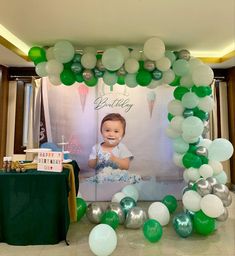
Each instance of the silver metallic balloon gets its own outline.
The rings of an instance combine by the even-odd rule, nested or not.
[[[213,186],[213,190],[212,193],[217,196],[222,200],[226,200],[227,199],[229,194],[229,190],[226,185],[222,184],[216,184]]]
[[[199,146],[196,150],[196,154],[200,156],[203,156],[208,157],[208,149],[207,148],[203,146]]]
[[[227,220],[228,216],[228,211],[226,207],[224,207],[224,213],[220,215],[220,216],[216,218],[216,220],[221,221],[222,221],[222,222]]]
[[[150,60],[146,60],[144,63],[144,69],[148,70],[149,71],[153,71],[155,68],[155,62]]]
[[[117,213],[117,214],[119,218],[119,224],[123,224],[125,220],[125,216],[124,212],[123,212],[121,207],[119,203],[111,202],[113,203],[108,204],[107,209],[108,210],[112,211],[116,213]]]
[[[145,211],[142,208],[138,207],[134,207],[128,211],[125,222],[124,224],[126,228],[133,229],[137,229],[141,227],[147,219],[147,215]]]
[[[88,81],[92,79],[94,75],[92,71],[93,70],[85,69],[82,73],[83,79]]]
[[[120,76],[125,76],[127,72],[126,71],[124,68],[125,67],[121,67],[117,72],[117,75]]]
[[[101,59],[98,59],[96,63],[97,70],[98,69],[101,71],[105,71],[105,68],[103,64]]]
[[[222,200],[224,206],[227,207],[231,205],[232,201],[232,197],[230,193],[229,193],[227,198]]]
[[[100,220],[103,213],[104,212],[101,206],[97,203],[93,203],[89,204],[87,208],[86,215],[89,221],[96,224],[100,223]]]
[[[186,118],[194,115],[194,113],[192,109],[185,109],[183,113],[183,117]]]
[[[196,185],[196,191],[202,196],[204,196],[211,193],[212,192],[212,188],[211,184],[206,180],[204,179],[200,179],[195,183]]]
[[[209,182],[212,187],[216,184],[218,184],[217,180],[215,179],[217,178],[212,177],[208,177],[206,180]]]
[[[179,59],[183,59],[189,61],[190,59],[190,52],[188,50],[184,49],[182,51],[181,49],[178,53],[178,57]]]

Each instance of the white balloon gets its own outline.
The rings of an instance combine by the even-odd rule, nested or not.
[[[181,102],[182,101],[176,100],[175,99],[171,101],[168,104],[167,109],[168,107],[168,113],[169,111],[172,115],[177,116],[177,115],[182,116],[183,114],[184,108]]]
[[[182,138],[183,137],[179,137],[173,140],[173,148],[175,152],[182,154],[187,152],[189,148],[189,144],[185,142]]]
[[[221,172],[223,171],[223,165],[218,161],[210,159],[208,163],[212,168],[213,170],[213,175],[217,175]]]
[[[200,205],[202,211],[208,216],[212,218],[216,218],[220,216],[224,212],[224,208],[223,203],[220,198],[215,195],[211,194],[207,194],[209,195],[205,195],[201,200]]]
[[[191,92],[188,92],[184,94],[182,98],[182,105],[186,108],[192,109],[196,107],[197,107],[198,103],[199,103],[199,99],[197,95],[195,93]]]
[[[75,50],[73,46],[70,42],[66,41],[59,41],[54,45],[53,52],[54,55],[56,60],[59,62],[64,63],[66,63],[72,60],[75,53]]]
[[[219,184],[224,184],[224,186],[227,182],[228,178],[227,177],[227,173],[226,175],[225,171],[221,171],[220,173],[215,176],[214,176]]]
[[[46,55],[47,61],[48,61],[55,58],[54,56],[54,52],[53,47],[51,47],[46,50]]]
[[[165,57],[162,57],[162,58],[156,61],[156,66],[158,70],[163,71],[167,71],[171,66],[171,60],[170,62],[169,58]]]
[[[211,166],[207,164],[204,164],[200,166],[199,170],[199,174],[205,179],[209,177],[212,177],[213,175],[213,170]]]
[[[138,84],[136,80],[136,75],[134,74],[127,74],[125,78],[125,82],[126,84],[129,88],[133,88],[137,86]]]
[[[89,69],[93,69],[96,65],[96,60],[97,62],[96,56],[92,53],[88,53],[90,52],[83,54],[81,58],[81,63],[84,68]]]
[[[150,219],[154,219],[158,221],[162,226],[164,226],[168,224],[170,219],[170,214],[168,209],[163,203],[159,202],[155,202],[151,204],[148,209],[148,215]]]
[[[130,55],[129,49],[125,46],[121,45],[119,46],[117,46],[116,49],[118,49],[121,53],[124,59],[124,61],[128,59]]]
[[[151,38],[145,42],[144,47],[144,53],[147,58],[154,61],[158,60],[164,56],[165,50],[165,46],[164,42],[160,39],[156,37],[152,38]]]
[[[233,145],[232,145],[230,141],[227,140],[222,138],[218,138],[218,139],[213,140],[211,144],[208,149],[208,158],[211,159],[219,161],[225,161],[229,159],[232,155],[234,151]]]
[[[194,116],[190,116],[183,121],[182,126],[183,134],[186,136],[193,138],[201,135],[203,131],[204,127],[203,122],[199,118]]]
[[[38,76],[43,77],[47,76],[48,74],[46,70],[46,66],[47,62],[41,62],[37,64],[35,68],[35,71]]]
[[[214,76],[213,70],[207,65],[199,65],[195,67],[192,73],[192,79],[195,85],[198,86],[207,86],[211,84],[213,80]]]
[[[186,183],[188,183],[190,180],[188,176],[188,174],[186,170],[184,170],[183,174],[183,178]]]
[[[182,138],[183,138],[185,142],[190,143],[194,143],[198,142],[199,138],[199,136],[193,137],[189,135],[191,134],[187,135],[189,134],[182,133]]]
[[[210,139],[202,139],[202,141],[201,139],[198,145],[198,146],[202,146],[208,149],[210,145],[212,142]]]
[[[133,198],[137,203],[137,201],[139,197],[139,193],[137,189],[134,185],[129,185],[125,186],[122,190],[122,192],[127,196]]]
[[[175,74],[173,70],[171,69],[168,70],[164,72],[163,71],[163,75],[162,77],[163,83],[168,84],[169,84],[174,81],[175,77]]]
[[[190,181],[197,181],[200,177],[199,170],[196,168],[191,167],[185,170],[187,173],[187,177],[188,177]]]
[[[48,77],[51,84],[57,86],[57,85],[61,85],[62,83],[60,79],[59,75],[52,75],[54,74],[48,76]]]
[[[189,73],[181,77],[180,81],[180,85],[183,87],[189,88],[193,87],[194,83],[193,83],[191,74]]]
[[[185,154],[179,154],[175,152],[173,155],[173,161],[176,166],[180,167],[184,167],[182,160],[182,159],[184,155]]]
[[[192,73],[195,68],[200,65],[203,65],[203,63],[200,59],[196,58],[191,58],[189,61],[189,69],[191,73]]]
[[[111,201],[113,202],[120,203],[121,200],[125,197],[127,197],[125,196],[127,195],[122,192],[117,192],[119,193],[115,193],[112,198]]]
[[[215,104],[213,98],[209,96],[204,96],[206,97],[200,98],[199,97],[198,108],[206,112],[209,112],[213,110]]]
[[[46,64],[45,68],[48,74],[51,75],[59,75],[63,70],[63,64],[54,59],[50,59],[52,60],[49,60]]]
[[[184,117],[182,116],[176,116],[172,118],[170,122],[170,124],[171,128],[172,128],[178,132],[182,133],[182,124],[184,120]]]
[[[200,210],[200,205],[201,197],[196,191],[190,190],[188,191],[186,191],[183,196],[182,199],[183,204],[185,208],[191,211],[196,212]]]
[[[110,48],[106,50],[105,50],[102,56],[102,62],[105,68],[111,71],[115,71],[119,69],[123,64],[124,62],[124,58],[122,54],[118,49],[114,48]]]
[[[117,245],[117,236],[113,228],[110,226],[106,224],[99,224],[92,229],[89,235],[89,245],[91,250],[95,255],[100,256],[107,256],[111,254],[115,249]]]
[[[137,73],[137,72],[139,68],[139,63],[136,59],[132,58],[128,58],[125,62],[124,66],[126,71],[131,74]]]

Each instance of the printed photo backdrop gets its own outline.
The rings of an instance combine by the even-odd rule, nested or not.
[[[69,87],[51,85],[47,78],[43,78],[43,86],[47,86],[47,94],[52,138],[52,142],[56,144],[62,141],[62,136],[68,144],[65,148],[69,153],[70,158],[76,160],[81,168],[80,179],[80,192],[86,200],[110,200],[114,193],[118,192],[126,185],[131,183],[138,187],[142,200],[155,200],[163,198],[165,194],[172,194],[180,198],[183,186],[182,169],[174,165],[172,161],[173,150],[171,140],[164,134],[168,123],[167,116],[167,104],[172,100],[173,88],[167,85],[159,86],[154,89],[150,89],[145,87],[139,87],[132,89],[125,86],[114,86],[113,90],[101,81],[95,88],[89,88],[83,84],[76,83]],[[105,115],[112,112],[119,113],[125,118],[127,123],[126,134],[122,141],[134,155],[129,171],[114,170],[107,168],[98,173],[94,170],[89,168],[87,164],[88,159],[92,146],[98,142],[102,142],[102,138],[100,132],[100,125],[101,121]]]

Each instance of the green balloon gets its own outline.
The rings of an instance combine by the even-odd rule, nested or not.
[[[96,57],[97,60],[102,58],[102,54],[97,54]]]
[[[188,237],[192,234],[193,230],[193,226],[192,219],[191,219],[189,214],[183,213],[179,213],[181,214],[176,215],[173,220],[173,226],[176,232],[179,236],[184,238]]]
[[[182,161],[185,168],[189,168],[191,167],[198,168],[202,165],[202,161],[200,157],[194,154],[190,153],[187,153],[183,156]]]
[[[136,206],[136,203],[134,199],[130,197],[126,196],[128,197],[124,197],[120,202],[120,205],[125,215],[126,216],[129,210]]]
[[[175,86],[179,86],[180,85],[180,81],[181,77],[176,75],[175,76],[174,80],[168,85]]]
[[[205,121],[209,119],[209,113],[208,112],[204,112],[204,111],[197,108],[195,108],[194,112],[194,116],[198,117],[199,118],[203,121]]]
[[[193,222],[194,228],[196,232],[202,235],[208,235],[212,233],[215,229],[215,219],[211,218],[206,215],[200,210],[194,214]]]
[[[145,237],[149,242],[153,243],[159,241],[161,239],[163,231],[162,232],[162,227],[159,222],[154,219],[150,219],[146,221],[143,226],[143,233]]]
[[[142,61],[139,61],[139,70],[144,69],[144,61],[140,60]]]
[[[188,109],[186,108],[183,113],[183,117],[186,118],[194,115],[194,111],[192,109]]]
[[[168,113],[168,120],[171,121],[174,117],[175,116],[170,113]]]
[[[76,198],[76,202],[77,216],[77,221],[78,221],[84,216],[86,212],[87,206],[86,202],[81,198]]]
[[[143,70],[138,71],[137,76],[136,74],[136,79],[137,83],[141,86],[148,86],[152,80],[152,78],[151,73],[147,71],[142,69]]]
[[[64,63],[63,62],[64,69],[66,69],[70,70],[72,66],[73,62],[71,60],[70,62]]]
[[[208,164],[209,160],[206,156],[199,156],[202,162],[202,164]]]
[[[196,154],[195,153],[197,149],[197,146],[195,145],[189,144],[189,148],[187,152],[190,153]]]
[[[76,81],[80,83],[84,81],[82,74],[75,74],[75,77]]]
[[[81,63],[77,62],[75,62],[71,64],[71,69],[73,72],[77,74],[77,73],[81,73],[83,71],[83,67],[82,67]]]
[[[73,58],[72,62],[79,63],[81,60],[82,55],[80,54],[75,54]]]
[[[101,222],[102,224],[106,224],[110,226],[115,230],[118,227],[119,223],[119,218],[117,213],[113,211],[106,211],[106,213],[105,211],[101,217]]]
[[[94,76],[92,76],[94,77],[89,80],[84,80],[85,84],[90,87],[94,87],[97,83],[98,82],[98,78]]]
[[[63,84],[68,86],[72,85],[75,81],[76,79],[74,74],[71,70],[65,69],[64,69],[60,75],[60,79]]]
[[[193,93],[194,91],[198,97],[203,97],[211,95],[212,91],[212,89],[208,86],[200,86],[196,87],[198,86],[193,86],[192,89]]]
[[[168,209],[170,213],[172,213],[176,210],[177,206],[177,201],[175,197],[171,195],[168,195],[164,197],[162,201],[162,202]]]
[[[118,83],[120,85],[124,85],[125,83],[125,76],[118,76],[117,84]]]
[[[39,63],[47,61],[46,56],[46,52],[44,48],[38,47],[34,47],[30,48],[30,49],[28,53],[29,58],[33,61],[35,65],[39,64]]]
[[[185,87],[177,87],[174,91],[173,96],[174,94],[175,99],[180,100],[181,100],[185,93],[189,92],[189,89]]]

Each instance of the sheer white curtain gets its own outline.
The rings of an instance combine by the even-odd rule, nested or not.
[[[30,100],[29,112],[28,127],[28,136],[27,149],[36,148],[40,147],[39,146],[39,142],[40,122],[41,100],[41,79],[37,79],[33,78],[32,81],[32,92]],[[27,153],[26,156],[26,160],[33,160],[34,155],[31,153]]]

